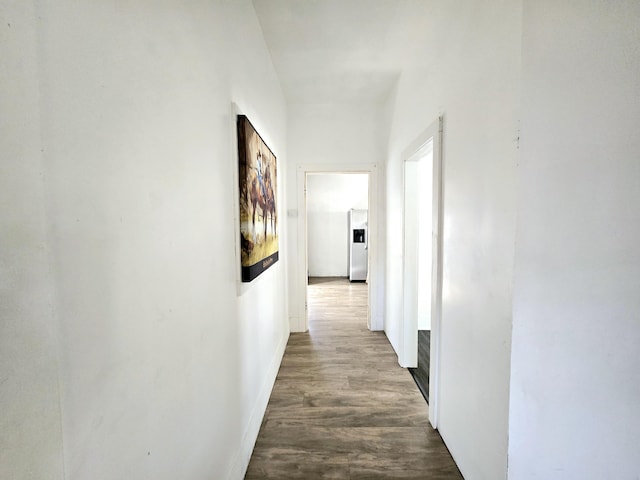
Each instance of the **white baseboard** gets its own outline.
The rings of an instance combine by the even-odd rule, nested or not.
[[[259,394],[252,410],[248,426],[243,435],[239,449],[226,476],[227,480],[242,480],[246,472],[259,432],[280,365],[282,360],[289,336],[288,331],[287,334],[283,339],[276,349],[275,353]]]
[[[304,323],[302,319],[298,316],[290,316],[289,319],[290,331],[293,333],[298,333],[305,332],[304,328]]]
[[[377,315],[374,319],[371,330],[374,331],[383,331],[384,329],[384,317],[381,315]]]

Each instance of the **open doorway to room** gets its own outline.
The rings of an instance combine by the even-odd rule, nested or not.
[[[368,315],[368,292],[367,277],[369,261],[368,250],[368,239],[369,175],[365,173],[307,173],[306,179],[307,297],[308,312],[311,317],[315,305],[325,301],[321,296],[331,296],[335,305],[340,302],[353,303],[350,310],[355,317],[362,318],[364,326]],[[309,323],[310,330],[313,323]]]
[[[429,405],[429,418],[434,428],[437,428],[439,377],[440,316],[442,300],[442,231],[443,215],[442,192],[442,118],[439,118],[404,151],[403,259],[403,306],[402,329],[402,365],[409,368]]]
[[[367,242],[368,238],[368,173],[309,173],[307,177],[307,243],[308,277],[337,277],[348,278],[350,282],[365,281],[368,268]]]
[[[416,309],[413,314],[417,317],[417,366],[408,368],[427,403],[429,398],[430,339],[431,335],[431,305],[432,241],[431,231],[432,223],[433,161],[433,139],[429,139],[405,164],[405,236],[410,237],[405,240],[406,250],[406,260],[413,265],[405,265],[405,271],[413,277],[410,281],[415,292],[415,301],[411,298],[410,310]]]
[[[344,280],[346,285],[363,289],[366,295],[365,326],[371,330],[382,330],[381,310],[378,305],[379,292],[377,248],[377,169],[375,164],[358,164],[354,165],[298,165],[297,177],[298,204],[302,207],[297,235],[298,247],[298,261],[295,269],[296,287],[294,313],[299,311],[296,330],[303,332],[309,330],[308,307],[308,295],[309,279],[338,277]],[[359,253],[365,264],[355,265],[351,272],[350,262],[356,258],[357,248],[363,251]],[[350,216],[358,224],[355,235],[349,224]]]

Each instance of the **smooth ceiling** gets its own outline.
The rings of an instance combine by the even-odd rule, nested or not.
[[[411,52],[415,37],[420,35],[421,20],[426,13],[427,2],[415,0],[253,0],[254,5],[264,36],[288,103],[380,103],[385,101],[398,78],[407,55]]]

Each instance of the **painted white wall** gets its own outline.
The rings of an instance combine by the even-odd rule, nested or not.
[[[637,479],[640,471],[640,363],[637,350],[640,343],[640,174],[640,4],[635,1],[565,3],[525,0],[523,48],[523,106],[519,179],[519,223],[517,239],[512,352],[509,478],[514,480],[537,479]]]
[[[4,2],[0,9],[0,45],[2,60],[0,64],[0,190],[0,479],[46,479],[59,480],[63,478],[63,452],[57,364],[56,318],[52,308],[54,289],[50,268],[45,220],[45,186],[43,180],[43,159],[40,123],[38,72],[38,31],[34,22],[35,12],[33,1]]]
[[[310,165],[343,166],[376,164],[378,171],[377,177],[381,178],[386,149],[387,132],[384,117],[384,105],[372,104],[288,104],[288,161],[287,186],[289,227],[287,239],[290,259],[299,259],[298,244],[299,229],[298,225],[304,209],[296,195],[297,176],[301,165]],[[300,313],[304,311],[304,306],[300,304],[302,296],[297,273],[297,262],[291,261],[288,274],[290,324],[293,330],[300,330],[303,320]],[[377,291],[378,306],[375,311],[383,312],[383,300],[382,281],[370,286]],[[378,213],[382,212],[384,188],[383,182],[378,182],[377,203]],[[376,257],[369,260],[375,263],[381,276],[384,264],[382,255]],[[382,325],[382,318],[371,320],[374,325]],[[381,234],[376,239],[381,244]]]
[[[439,405],[439,429],[466,479],[505,479],[507,472],[507,450],[512,284],[515,225],[515,193],[522,11],[520,2],[443,2],[424,6],[423,36],[414,38],[415,55],[404,72],[386,110],[393,112],[387,168],[386,263],[386,300],[385,331],[397,350],[401,340],[402,286],[402,153],[440,114],[444,114],[443,163],[444,200],[443,287]]]
[[[278,158],[281,173],[286,172],[286,107],[251,2],[86,2],[12,2],[2,29],[3,64],[8,60],[11,73],[2,72],[2,123],[2,169],[10,175],[2,193],[3,254],[2,321],[2,478],[61,478],[63,444],[65,479],[159,479],[242,478],[288,335],[286,291],[286,237],[281,239],[281,260],[246,289],[237,289],[235,154],[232,100],[246,113]],[[285,229],[286,178],[279,178],[280,229]]]
[[[307,179],[307,213],[308,261],[309,275],[321,277],[332,276],[348,277],[349,236],[348,217],[350,209],[366,210],[368,206],[368,174],[308,174]]]

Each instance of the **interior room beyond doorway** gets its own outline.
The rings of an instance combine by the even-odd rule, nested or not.
[[[306,180],[307,253],[307,285],[324,281],[344,280],[336,284],[342,285],[343,294],[348,295],[350,291],[349,286],[351,282],[366,282],[368,267],[368,252],[366,248],[368,239],[367,224],[369,174],[364,173],[309,173]],[[364,318],[367,318],[369,300],[368,287],[358,289],[364,294]],[[307,303],[309,302],[307,289]]]
[[[433,255],[432,230],[433,220],[433,143],[432,138],[418,149],[405,163],[405,220],[404,224],[405,242],[405,258],[404,258],[406,315],[411,315],[416,317],[411,323],[417,331],[417,364],[408,367],[425,399],[429,402],[429,394],[431,326]]]
[[[365,248],[367,238],[359,231],[360,235],[355,239],[358,243],[354,245],[354,236],[350,229],[350,218],[353,212],[359,213],[366,223],[366,213],[368,209],[368,173],[319,173],[307,175],[307,226],[308,268],[307,277],[344,277],[353,280],[366,280],[366,275],[353,278],[350,274],[350,268],[354,261],[354,248]],[[363,267],[365,271],[367,267],[365,258]]]

